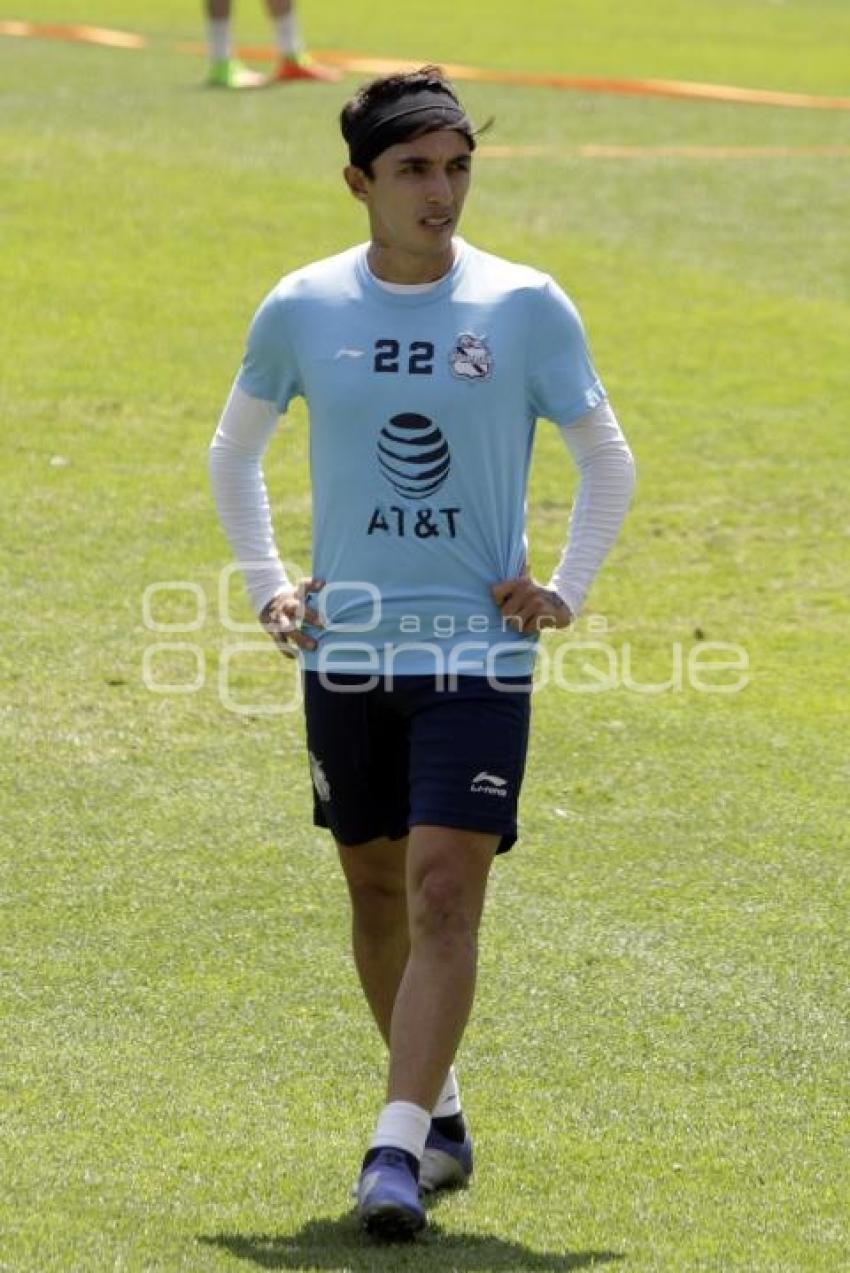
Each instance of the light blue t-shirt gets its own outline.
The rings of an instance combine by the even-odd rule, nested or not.
[[[247,394],[274,403],[282,414],[295,396],[302,395],[308,404],[313,505],[313,575],[328,581],[316,598],[328,620],[316,650],[305,655],[305,667],[344,671],[524,675],[533,668],[535,642],[505,623],[489,591],[494,582],[520,574],[526,559],[526,488],[536,418],[569,424],[605,399],[575,307],[551,278],[533,269],[510,263],[455,239],[456,255],[452,270],[427,292],[388,292],[370,275],[365,244],[287,275],[264,301],[253,320],[238,383]]]

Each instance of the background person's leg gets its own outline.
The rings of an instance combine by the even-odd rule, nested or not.
[[[341,74],[336,69],[316,63],[304,49],[294,0],[266,0],[267,9],[274,28],[278,57],[277,66],[271,77],[271,82],[284,82],[290,80],[314,80],[332,82],[339,80]]]
[[[265,82],[265,76],[246,67],[233,55],[231,40],[231,0],[205,0],[206,30],[209,60],[208,83],[214,87],[241,89],[261,87]]]
[[[293,0],[265,0],[268,13],[274,27],[278,49],[281,55],[286,57],[295,58],[303,51],[297,16],[294,7]]]

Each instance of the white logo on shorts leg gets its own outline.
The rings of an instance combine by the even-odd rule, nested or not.
[[[331,788],[321,762],[312,752],[308,752],[310,766],[313,783],[320,800],[326,804],[331,798]]]
[[[470,790],[473,794],[483,794],[496,795],[504,798],[507,794],[507,779],[494,775],[485,771],[481,771],[472,779]]]

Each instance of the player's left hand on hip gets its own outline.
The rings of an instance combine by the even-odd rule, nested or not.
[[[504,618],[510,621],[510,626],[516,631],[528,634],[538,633],[550,628],[565,628],[573,621],[573,615],[566,603],[554,590],[548,589],[537,583],[527,574],[516,578],[501,581],[491,587],[491,592]]]

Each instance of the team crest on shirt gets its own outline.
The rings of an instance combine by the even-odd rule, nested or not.
[[[452,373],[458,378],[469,381],[487,379],[493,372],[493,357],[485,338],[476,336],[471,333],[462,333],[458,337],[449,357]]]

